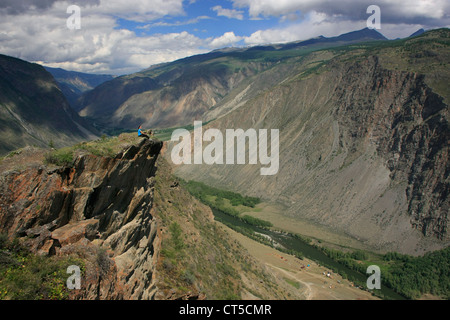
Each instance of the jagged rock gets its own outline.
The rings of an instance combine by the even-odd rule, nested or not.
[[[47,239],[40,247],[36,252],[38,255],[43,256],[49,256],[54,255],[56,254],[55,247],[55,241],[51,239]]]
[[[69,244],[75,243],[84,238],[91,241],[95,239],[97,235],[98,229],[99,220],[95,219],[88,219],[90,220],[79,221],[81,222],[70,223],[62,227],[57,229],[51,233],[51,238],[57,241],[62,246]]]
[[[0,176],[0,232],[8,234],[10,238],[22,237],[32,252],[42,255],[59,255],[76,254],[87,260],[91,269],[86,276],[84,289],[72,297],[78,299],[142,299],[150,299],[156,290],[152,275],[155,267],[154,258],[154,243],[157,239],[157,225],[150,212],[153,201],[153,178],[156,170],[155,164],[163,143],[150,140],[141,140],[135,145],[129,146],[126,150],[115,157],[104,157],[87,154],[79,156],[71,166],[48,170],[44,167],[32,167],[21,172],[15,171],[3,172]],[[103,250],[108,250],[112,256],[103,254]]]

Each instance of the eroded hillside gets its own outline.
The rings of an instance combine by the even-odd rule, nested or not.
[[[449,31],[443,28],[412,39],[373,45],[349,46],[314,52],[292,64],[291,70],[281,83],[245,101],[236,109],[203,128],[217,128],[223,132],[227,129],[280,129],[280,169],[277,175],[266,177],[260,175],[260,165],[186,165],[178,167],[176,171],[183,178],[197,180],[287,205],[289,209],[283,214],[293,217],[311,220],[348,234],[378,250],[389,250],[417,254],[448,246],[449,176],[449,137],[448,91]]]

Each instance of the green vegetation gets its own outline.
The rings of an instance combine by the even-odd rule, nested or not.
[[[200,182],[193,181],[185,182],[187,181],[182,181],[183,186],[195,197],[205,204],[220,211],[237,218],[243,222],[251,225],[265,228],[269,228],[273,226],[273,224],[267,221],[248,215],[240,216],[242,212],[247,211],[253,208],[262,201],[258,198],[254,197],[242,196],[241,194],[212,187]]]
[[[241,205],[253,208],[260,203],[260,199],[255,197],[243,196],[237,193],[229,191],[223,190],[217,188],[211,187],[201,182],[192,181],[186,182],[182,181],[184,186],[188,189],[188,191],[192,194],[197,198],[203,201],[208,201],[206,197],[208,194],[217,198],[228,199],[233,206]],[[222,208],[216,208],[220,210]]]
[[[425,294],[431,294],[448,299],[450,295],[450,248],[426,254],[422,257],[416,257],[394,253],[389,253],[385,255],[381,255],[361,250],[355,250],[351,252],[343,252],[335,249],[314,245],[321,251],[334,261],[365,276],[369,265],[376,265],[381,268],[382,278],[382,286],[386,286],[402,296],[411,299],[416,299]],[[243,224],[238,225],[225,221],[221,221],[236,231],[245,235],[250,238],[272,247],[274,246],[273,242],[268,238],[254,232],[244,224],[268,228],[272,227],[271,223],[248,215],[240,216],[241,212],[248,211],[251,207],[239,210],[237,206],[258,204],[260,200],[256,198],[244,199],[246,198],[236,193],[211,187],[199,182],[192,181],[186,182],[182,180],[182,183],[190,193],[207,205],[229,215],[239,219]],[[276,248],[281,251],[303,259],[304,254],[295,250]],[[364,288],[366,284],[356,280],[348,274],[342,273],[343,278],[348,278]],[[298,235],[290,235],[310,244],[312,240]],[[381,292],[374,290],[373,294],[386,298]]]
[[[299,282],[293,280],[288,278],[284,278],[285,281],[289,284],[293,286],[294,288],[299,289],[300,289],[301,286]]]
[[[59,166],[68,166],[73,163],[74,157],[74,150],[71,148],[62,148],[64,149],[55,150],[48,153],[45,157],[45,163],[47,164],[51,164]]]
[[[411,299],[416,299],[425,294],[430,294],[445,298],[450,298],[450,248],[426,254],[422,257],[416,257],[394,253],[389,253],[385,255],[381,255],[361,250],[356,250],[349,252],[344,252],[322,246],[314,245],[315,248],[321,251],[334,261],[365,276],[369,265],[376,265],[381,268],[382,280],[382,286],[386,286],[402,296]],[[181,181],[189,192],[205,204],[220,211],[225,214],[239,219],[243,224],[235,224],[223,221],[227,226],[248,237],[269,246],[274,247],[274,243],[268,238],[254,232],[244,224],[268,228],[272,227],[272,223],[247,215],[241,216],[242,212],[248,211],[261,201],[256,198],[247,199],[236,193],[222,190],[208,186],[200,182],[190,181]],[[304,254],[293,249],[276,248],[281,251],[303,259]],[[343,277],[353,281],[359,286],[364,288],[366,284],[354,279],[350,274],[340,273]],[[292,233],[290,236],[301,240],[310,245],[312,240]],[[383,293],[374,290],[373,294],[386,298]],[[245,210],[237,207],[245,204],[249,205]]]
[[[390,288],[404,297],[411,299],[415,299],[419,298],[424,294],[432,294],[446,299],[450,299],[450,247],[437,251],[428,253],[421,257],[416,257],[395,253],[388,253],[382,256],[358,250],[354,252],[349,252],[345,253],[337,250],[323,247],[317,247],[333,260],[342,264],[355,271],[365,274],[368,266],[373,265],[379,266],[381,270],[381,278],[382,284]]]
[[[173,269],[173,266],[177,264],[177,261],[183,260],[185,256],[185,251],[184,253],[185,245],[182,238],[182,230],[180,226],[177,222],[172,222],[169,228],[170,235],[170,239],[167,243],[162,250],[162,255],[167,258],[165,261],[165,266],[169,269]]]
[[[169,230],[171,232],[173,245],[175,250],[179,251],[183,249],[184,247],[184,243],[182,237],[181,239],[182,232],[181,228],[179,224],[175,222],[174,222],[170,225]]]
[[[70,166],[73,162],[77,154],[88,153],[96,156],[109,157],[113,157],[125,148],[125,146],[136,143],[139,138],[136,133],[124,133],[119,136],[113,137],[108,137],[104,135],[99,139],[94,141],[78,143],[70,147],[66,147],[61,149],[53,150],[47,153],[44,160],[46,164],[51,164],[59,166]]]
[[[167,141],[171,140],[172,134],[175,130],[180,129],[184,129],[190,131],[194,130],[194,128],[193,124],[189,124],[189,125],[178,127],[172,128],[156,129],[153,131],[154,137],[160,140],[161,141]],[[211,121],[204,122],[203,125],[204,126],[214,120],[209,120]]]
[[[252,216],[246,215],[240,218],[246,223],[252,225],[256,226],[269,228],[273,226],[273,224],[269,222]]]
[[[448,248],[434,252],[430,252],[421,257],[415,257],[393,253],[389,253],[383,256],[388,265],[387,271],[383,275],[384,282],[389,286],[398,292],[410,298],[417,298],[424,294],[428,293],[448,299],[450,299],[450,246]]]
[[[200,203],[194,200],[189,192],[173,183],[178,180],[170,174],[169,164],[160,157],[158,167],[159,173],[155,178],[155,186],[154,207],[160,220],[159,226],[164,230],[161,236],[161,258],[158,267],[160,281],[159,286],[161,290],[175,292],[176,297],[201,290],[209,299],[228,300],[240,299],[241,286],[240,277],[240,266],[242,262],[238,263],[238,259],[243,259],[239,249],[226,238],[220,227],[210,221],[209,211]]]
[[[0,157],[0,162],[6,159],[12,158],[17,155],[20,155],[23,149],[19,149],[17,150],[16,150],[9,152],[6,156]]]
[[[22,245],[17,240],[9,241],[6,236],[1,234],[0,237],[0,300],[63,300],[68,298],[69,294],[66,284],[67,278],[71,275],[66,273],[68,266],[73,265],[84,266],[84,263],[78,259],[70,257],[61,258],[55,257],[45,257],[37,256],[31,253]]]
[[[185,129],[189,131],[193,130],[194,128],[195,127],[191,124],[186,126],[174,128],[158,129],[154,130],[154,136],[158,139],[162,141],[167,141],[171,140],[172,134],[175,130],[180,129]]]

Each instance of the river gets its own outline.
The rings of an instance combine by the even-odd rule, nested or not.
[[[223,223],[245,228],[254,232],[266,235],[285,248],[289,250],[294,250],[302,253],[305,257],[331,269],[335,272],[341,274],[346,274],[348,278],[365,284],[369,275],[363,274],[352,269],[330,258],[320,250],[309,244],[289,234],[277,232],[265,229],[248,224],[234,217],[214,208],[211,208],[214,214],[215,219]],[[381,293],[385,299],[398,300],[405,300],[405,298],[389,288],[385,286],[381,285]],[[381,283],[382,281],[382,274],[381,276]]]

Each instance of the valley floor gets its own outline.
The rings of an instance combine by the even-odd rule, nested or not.
[[[343,233],[324,226],[319,225],[315,223],[297,218],[292,218],[283,213],[287,210],[283,205],[263,202],[255,206],[253,210],[241,213],[243,214],[247,214],[269,222],[273,224],[274,228],[295,234],[298,234],[312,239],[315,244],[319,242],[330,248],[334,248],[343,251],[349,248],[377,252],[376,248],[368,246],[354,238]]]
[[[332,274],[328,277],[328,269],[308,259],[301,260],[293,256],[281,252],[273,248],[266,246],[232,230],[224,225],[217,222],[221,225],[231,238],[239,242],[249,253],[261,263],[266,266],[268,271],[276,278],[280,286],[286,288],[289,293],[286,299],[293,300],[378,300],[378,298],[373,296],[370,292],[356,288],[350,281],[343,279],[337,274]],[[259,299],[250,292],[242,297],[248,300]]]

